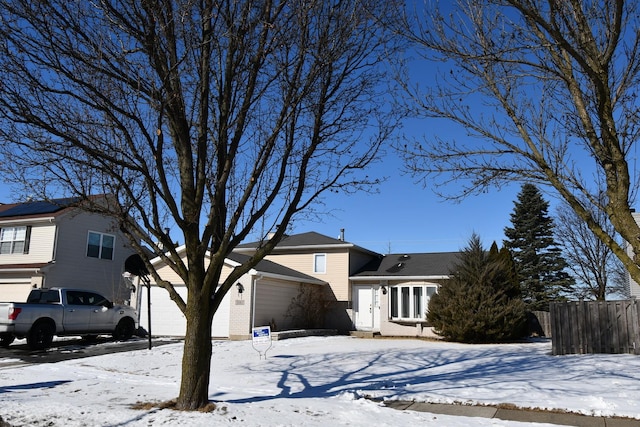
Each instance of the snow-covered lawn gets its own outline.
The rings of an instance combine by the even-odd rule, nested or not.
[[[48,364],[0,368],[0,417],[14,426],[157,426],[161,425],[204,426],[229,424],[247,426],[368,425],[521,426],[530,424],[490,419],[468,418],[390,409],[367,398],[425,401],[440,403],[456,402],[490,404],[506,403],[529,408],[561,409],[589,415],[640,417],[640,357],[629,355],[586,355],[552,356],[550,342],[497,345],[468,345],[405,339],[361,339],[341,336],[298,338],[273,342],[265,360],[254,350],[250,341],[214,341],[210,396],[218,408],[210,413],[181,412],[156,408],[136,410],[131,406],[139,402],[161,402],[176,398],[179,388],[182,344],[170,344],[143,350]]]

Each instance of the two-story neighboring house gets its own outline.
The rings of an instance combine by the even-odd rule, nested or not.
[[[626,282],[625,297],[629,297],[636,298],[640,297],[640,285],[632,279],[629,273],[627,271],[626,276]],[[640,225],[640,213],[634,212],[632,215],[636,223]],[[633,248],[627,243],[626,248],[627,253],[629,256],[633,256]]]
[[[130,297],[130,283],[123,279],[124,262],[133,252],[110,218],[84,211],[74,206],[75,199],[60,199],[51,201],[35,201],[13,204],[0,204],[0,301],[25,301],[31,289],[39,287],[73,287],[98,291],[115,301],[128,301]]]

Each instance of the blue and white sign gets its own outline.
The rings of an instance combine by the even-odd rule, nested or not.
[[[270,326],[265,326],[263,327],[259,327],[253,328],[253,339],[254,343],[257,342],[270,342],[271,340],[271,333]]]
[[[252,331],[252,345],[255,350],[259,352],[261,359],[264,354],[266,360],[266,351],[270,349],[272,344],[271,331],[270,326],[263,326],[261,327],[254,327]]]

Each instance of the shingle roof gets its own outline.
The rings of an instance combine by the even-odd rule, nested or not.
[[[293,235],[287,235],[282,238],[277,247],[317,246],[338,245],[345,245],[344,241],[326,236],[316,232],[307,232]],[[252,242],[238,245],[238,248],[256,248],[261,242]]]
[[[316,248],[343,247],[347,247],[374,255],[378,255],[376,253],[368,249],[358,246],[346,241],[326,236],[316,232],[306,232],[301,234],[289,235],[283,237],[276,247],[276,250],[318,247]],[[239,245],[235,248],[244,252],[250,249],[254,249],[260,246],[260,242],[252,242]]]
[[[421,253],[399,254],[390,254],[379,258],[371,262],[364,267],[352,277],[422,277],[447,276],[451,274],[454,267],[458,260],[459,252],[443,252],[439,253]]]
[[[271,261],[262,259],[254,268],[254,269],[260,272],[270,274],[289,277],[309,282],[322,282],[318,279],[313,277]],[[238,263],[242,263],[249,259],[248,255],[233,252],[227,256],[227,258]]]

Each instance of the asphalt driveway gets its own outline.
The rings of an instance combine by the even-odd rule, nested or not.
[[[143,350],[148,349],[148,339],[135,337],[127,341],[116,341],[112,338],[107,336],[100,336],[93,342],[87,342],[78,338],[56,339],[48,350],[29,350],[25,340],[18,340],[8,347],[0,349],[0,369],[20,365],[44,363],[53,363],[61,361],[81,358],[128,351]],[[153,338],[152,347],[178,342],[178,340],[163,338]]]

